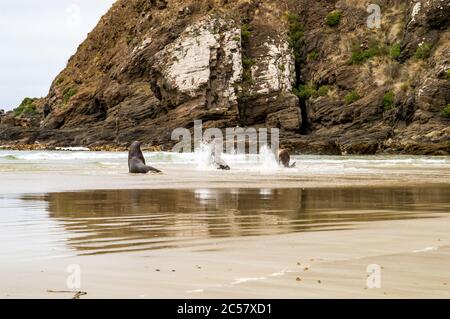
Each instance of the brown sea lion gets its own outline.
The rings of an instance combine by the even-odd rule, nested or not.
[[[132,173],[145,174],[149,172],[156,173],[161,173],[161,171],[157,169],[150,166],[146,165],[145,159],[140,148],[141,144],[139,141],[134,141],[131,145],[129,150],[128,159],[129,172]]]
[[[280,165],[281,163],[284,167],[291,168],[295,167],[296,163],[295,162],[291,164],[290,163],[290,155],[289,151],[285,149],[281,149],[278,153],[278,161]]]

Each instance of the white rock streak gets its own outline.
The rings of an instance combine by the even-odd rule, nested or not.
[[[286,41],[277,42],[273,41],[264,43],[266,50],[266,54],[255,65],[252,69],[253,76],[258,84],[257,93],[266,94],[272,91],[291,92],[292,88],[292,84],[295,80],[295,68],[293,56],[290,47]]]
[[[194,96],[197,90],[206,85],[210,80],[212,68],[215,67],[212,62],[218,62],[221,68],[229,66],[231,70],[230,77],[227,84],[223,91],[223,95],[235,101],[236,97],[234,91],[233,85],[241,80],[242,74],[242,63],[240,43],[240,29],[233,25],[228,21],[221,19],[206,18],[187,28],[179,38],[164,50],[168,53],[165,57],[169,59],[170,66],[163,69],[163,75],[173,87],[182,92]],[[223,50],[224,56],[221,61],[216,61],[218,50]]]

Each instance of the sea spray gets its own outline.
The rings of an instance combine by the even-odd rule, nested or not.
[[[211,169],[212,168],[212,164],[211,153],[212,152],[211,147],[213,147],[209,144],[208,144],[201,142],[198,147],[193,154],[194,158],[194,160],[197,164],[197,168],[201,170],[207,169]]]
[[[276,156],[272,150],[272,149],[268,147],[265,145],[263,145],[260,150],[260,152],[258,158],[259,163],[261,163],[260,167],[261,171],[266,172],[271,172],[275,171],[279,169],[279,165],[277,161]]]

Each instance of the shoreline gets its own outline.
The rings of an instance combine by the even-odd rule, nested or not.
[[[94,147],[90,146],[87,147],[83,146],[78,146],[74,147],[70,146],[53,146],[37,144],[15,144],[13,145],[0,145],[0,150],[4,150],[21,151],[68,151],[66,152],[75,151],[80,151],[103,152],[124,152],[128,151],[128,147],[122,146],[113,145],[95,146]],[[161,146],[143,146],[142,149],[144,151],[157,152],[161,150]]]
[[[5,159],[0,166],[0,175],[3,181],[0,190],[5,193],[41,193],[59,191],[73,191],[115,189],[138,189],[229,188],[321,188],[366,187],[412,187],[428,185],[445,186],[450,185],[450,157],[409,158],[405,156],[389,157],[341,157],[321,157],[295,156],[292,160],[297,162],[297,168],[282,168],[270,158],[254,158],[250,160],[231,156],[226,159],[232,168],[230,171],[221,171],[203,166],[204,156],[200,154],[165,154],[151,153],[145,154],[149,163],[162,170],[163,174],[153,174],[139,175],[129,174],[126,153],[119,154],[115,152],[99,154],[87,151],[47,152],[40,153],[27,153],[12,160]]]
[[[129,148],[128,146],[111,145],[113,144],[95,146],[52,146],[45,144],[19,144],[0,144],[0,150],[23,151],[79,151],[102,152],[128,152]],[[291,150],[293,155],[305,155],[328,156],[384,156],[382,155],[391,156],[417,156],[440,157],[450,156],[450,154],[439,152],[431,154],[400,152],[385,151],[381,152],[371,153],[331,154],[327,152],[320,153],[302,152]],[[156,146],[151,146],[143,144],[141,147],[142,151],[147,152],[170,152],[170,150],[164,150],[164,147],[160,145]]]
[[[371,176],[364,178],[357,176],[350,178],[332,178],[322,177],[294,179],[286,178],[279,178],[275,181],[268,178],[256,178],[252,180],[239,180],[233,179],[227,180],[227,176],[219,172],[215,178],[209,175],[209,178],[218,180],[205,180],[200,177],[185,178],[177,181],[176,172],[170,175],[154,175],[134,176],[125,172],[119,175],[90,175],[77,173],[63,172],[1,172],[2,179],[7,182],[0,187],[3,194],[38,194],[56,192],[78,192],[100,190],[128,190],[167,189],[275,189],[283,189],[294,188],[298,189],[361,188],[414,188],[430,186],[450,187],[450,181],[436,181],[434,176],[420,179],[413,177],[405,180],[375,179]]]

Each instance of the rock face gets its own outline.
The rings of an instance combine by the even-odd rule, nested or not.
[[[235,87],[241,80],[242,76],[241,36],[240,28],[231,20],[225,20],[221,18],[207,16],[200,21],[190,26],[172,43],[156,54],[155,58],[156,62],[152,67],[151,71],[153,79],[152,84],[153,92],[164,105],[176,107],[188,103],[194,108],[207,109],[220,109],[224,111],[237,111],[238,104]],[[197,105],[192,106],[194,100]]]
[[[27,105],[30,109],[0,114],[0,144],[34,144],[54,146],[126,146],[136,139],[146,144],[168,150],[176,141],[171,140],[172,130],[181,127],[192,129],[194,120],[202,120],[204,128],[246,127],[279,127],[282,146],[299,153],[344,154],[404,153],[413,154],[450,154],[450,136],[449,119],[443,110],[450,104],[450,2],[439,0],[373,0],[381,8],[381,28],[372,30],[368,26],[368,2],[348,0],[163,0],[118,0],[81,45],[52,84],[48,95]],[[341,12],[339,24],[330,26],[325,18],[332,12]]]

